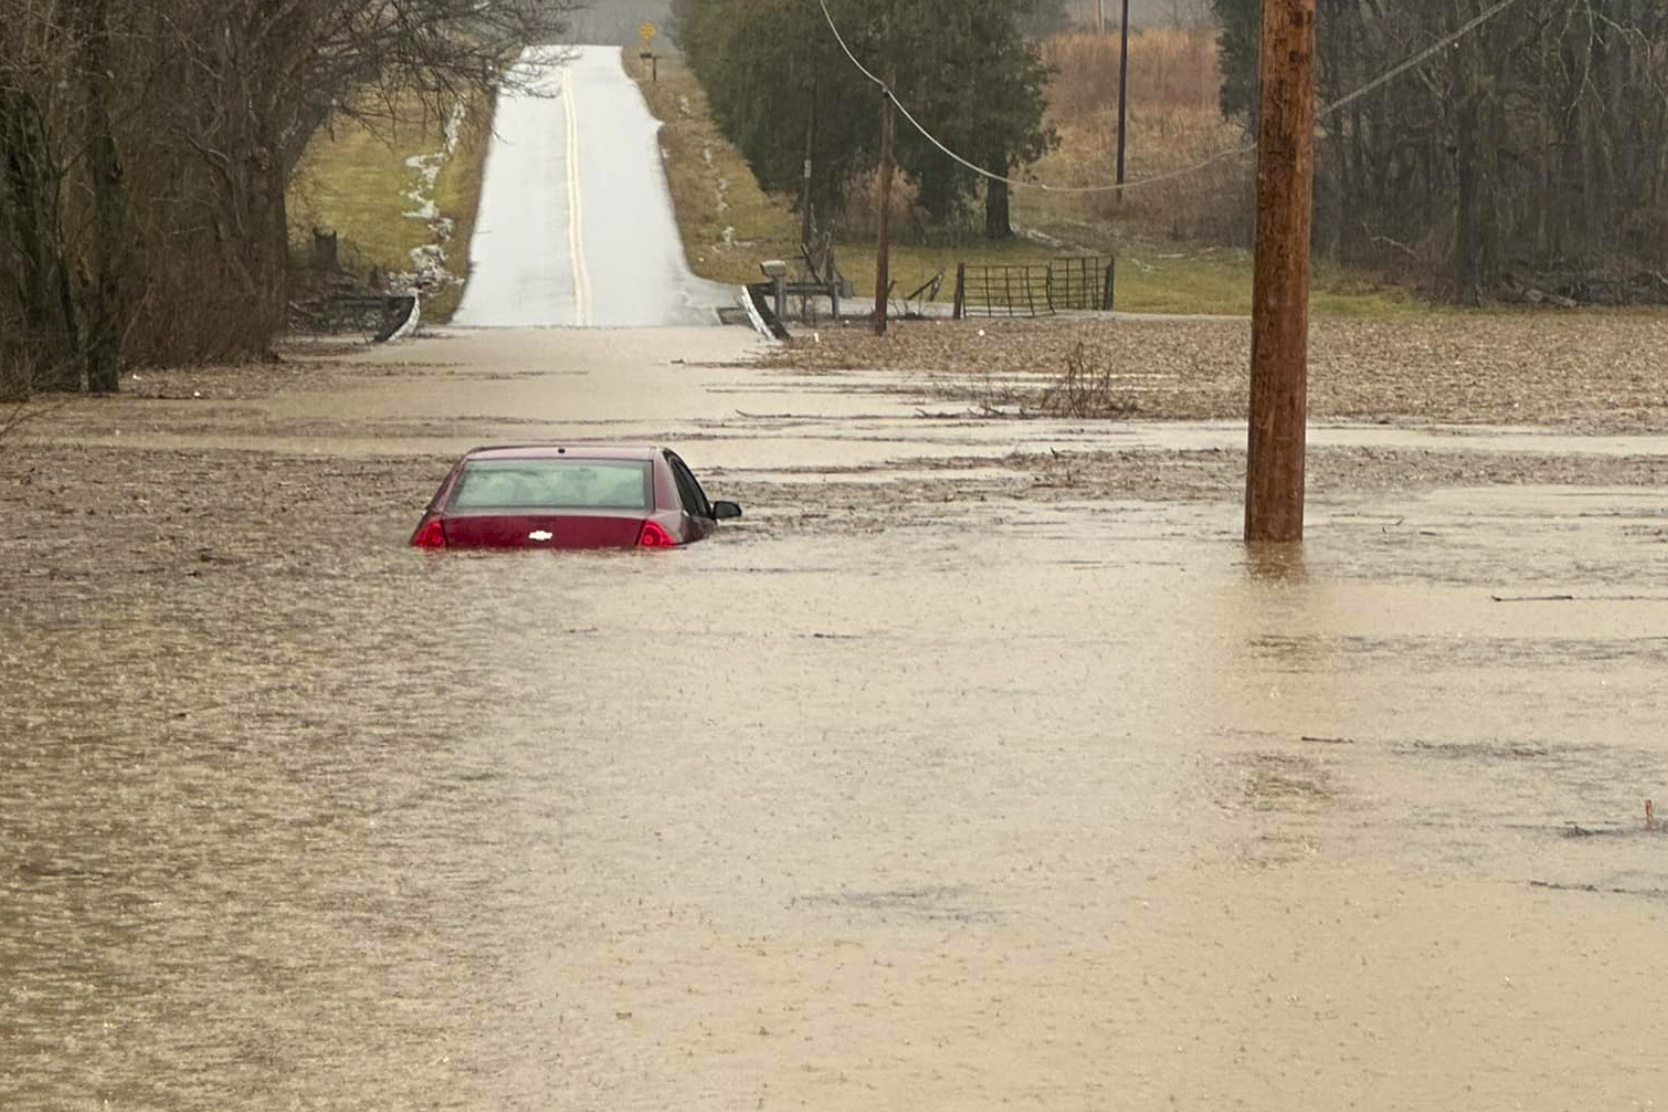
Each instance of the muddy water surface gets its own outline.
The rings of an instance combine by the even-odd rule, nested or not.
[[[86,454],[41,441],[35,471],[12,459],[0,580],[0,1105],[7,1108],[908,1109],[1181,1107],[1645,1108],[1661,1095],[1668,1021],[1651,988],[1667,975],[1668,838],[1642,829],[1643,798],[1667,795],[1668,558],[1653,492],[1551,487],[1332,500],[1317,507],[1304,554],[1244,551],[1233,504],[889,499],[824,506],[817,530],[803,524],[814,483],[755,479],[752,513],[713,542],[674,553],[572,558],[433,556],[400,547],[442,455],[407,439],[377,458],[258,451],[100,449],[120,467],[97,485],[63,478]]]

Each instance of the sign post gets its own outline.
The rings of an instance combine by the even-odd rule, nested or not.
[[[652,43],[657,34],[657,29],[652,22],[646,21],[639,27],[639,33],[642,43],[642,50],[640,54],[640,59],[649,61],[651,65],[651,81],[658,81],[658,58],[652,51]]]

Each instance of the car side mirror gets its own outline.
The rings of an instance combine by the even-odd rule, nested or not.
[[[714,520],[728,520],[740,518],[744,515],[740,505],[731,501],[717,501],[710,503]]]

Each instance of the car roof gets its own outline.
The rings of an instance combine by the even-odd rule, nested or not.
[[[650,461],[663,450],[652,446],[549,442],[532,444],[494,445],[478,447],[468,452],[464,459],[572,459]]]

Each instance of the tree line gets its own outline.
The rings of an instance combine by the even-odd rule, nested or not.
[[[880,155],[882,95],[840,51],[817,0],[673,0],[674,37],[707,94],[720,129],[737,145],[765,189],[792,197],[802,214],[824,229],[837,220],[861,177],[876,168]],[[863,64],[890,84],[899,100],[943,143],[991,173],[1005,175],[1037,159],[1057,140],[1043,121],[1046,70],[1028,30],[1034,21],[1058,20],[1061,4],[1054,0],[954,0],[921,5],[900,0],[828,0],[829,9],[847,43]],[[1011,234],[1005,187],[983,189],[980,175],[953,160],[902,122],[897,131],[897,164],[914,186],[915,204],[930,220],[945,224],[960,217],[983,199],[985,234],[997,239]]]
[[[185,363],[260,357],[284,326],[289,296],[288,188],[309,141],[335,119],[391,120],[397,103],[418,100],[439,116],[470,90],[493,90],[519,47],[555,38],[571,0],[144,0],[0,0],[0,392],[20,397],[30,389],[114,391],[121,363]]]
[[[1521,0],[1399,78],[1321,119],[1317,148],[1315,234],[1320,253],[1348,264],[1417,275],[1433,294],[1471,305],[1536,284],[1592,300],[1668,300],[1668,5],[1660,0]],[[880,132],[879,94],[839,51],[814,0],[672,0],[675,31],[723,129],[746,156],[766,189],[791,197],[823,226],[835,220],[877,161]],[[995,174],[1021,170],[1057,142],[1044,117],[1048,77],[1034,40],[1062,22],[1061,3],[944,0],[926,9],[892,0],[829,0],[830,9],[859,59],[878,74],[895,76],[898,97],[946,144]],[[1489,10],[1496,0],[1317,0],[1318,99],[1331,104]],[[899,166],[912,182],[916,206],[930,221],[953,222],[982,197],[987,235],[1008,235],[1006,189],[985,184],[905,126],[899,129]],[[1219,26],[1223,115],[1253,123],[1261,0],[1210,0]]]
[[[1523,276],[1560,282],[1594,300],[1668,297],[1668,88],[1668,6],[1660,0],[1522,0],[1406,75],[1323,120],[1316,156],[1316,247],[1345,262],[1375,266],[1415,264],[1440,278],[1441,293],[1466,304],[1500,293]],[[1492,7],[1492,0],[1317,0],[1318,95],[1324,103],[1339,99]],[[1249,120],[1255,101],[1259,0],[1213,0],[1221,26],[1224,114]]]

